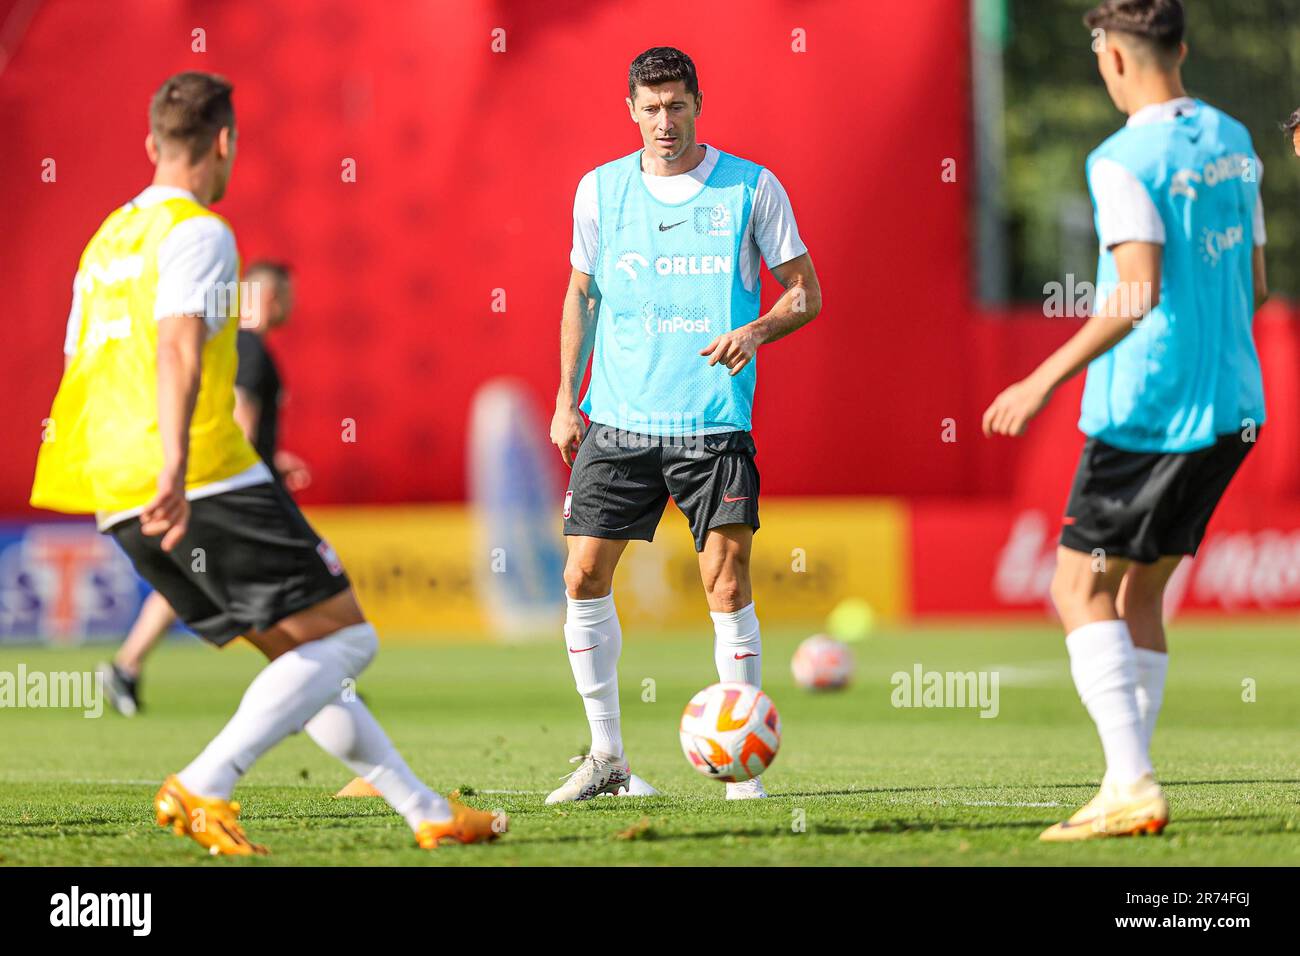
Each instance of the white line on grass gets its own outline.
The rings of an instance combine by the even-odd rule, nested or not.
[[[940,805],[976,807],[1031,808],[1046,808],[1063,806],[1059,802],[1051,801],[1016,802],[1012,801],[939,801],[895,799],[890,803],[910,805]],[[161,781],[153,779],[70,779],[45,778],[38,780],[8,780],[4,782],[25,782],[56,783],[77,786],[116,785],[127,786],[157,786]],[[537,790],[497,789],[476,789],[474,792],[485,795],[511,795],[528,796],[545,795],[549,791]],[[310,785],[294,784],[290,786],[313,789]],[[778,792],[772,796],[781,796]]]

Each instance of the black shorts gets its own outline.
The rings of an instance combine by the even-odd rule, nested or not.
[[[756,448],[749,432],[738,431],[715,434],[666,437],[630,432],[592,422],[579,448],[564,501],[564,534],[613,539],[652,540],[670,494],[688,520],[697,550],[702,551],[709,530],[723,525],[742,524],[758,529],[759,474],[754,459]]]
[[[169,553],[161,549],[162,536],[144,536],[139,518],[127,518],[108,530],[129,557],[139,575],[165,597],[182,621],[204,639],[219,646],[246,632],[265,630],[288,616],[311,607],[351,587],[349,581],[332,549],[315,533],[288,494],[278,483],[268,482],[192,500],[189,529]]]
[[[1060,544],[1072,550],[1088,553],[1099,550],[1108,555],[1150,564],[1163,556],[1194,555],[1204,537],[1209,520],[1232,479],[1254,443],[1243,440],[1237,433],[1219,436],[1213,446],[1188,453],[1146,453],[1121,450],[1091,437],[1085,445],[1067,504]]]

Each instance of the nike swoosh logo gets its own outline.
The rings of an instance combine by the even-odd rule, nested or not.
[[[750,499],[749,496],[731,497],[724,495],[723,500],[724,502],[731,503]]]
[[[688,220],[683,220],[676,223],[670,225],[666,225],[661,222],[658,227],[660,232],[667,231],[680,225],[685,223]]]
[[[759,655],[756,653],[752,653],[740,654],[738,653],[734,655],[734,660],[741,660],[746,658],[755,657]]]
[[[1098,817],[1094,816],[1077,822],[1072,822],[1068,820],[1062,821],[1060,825],[1062,830],[1083,826],[1095,826],[1098,821]]]
[[[597,645],[593,645],[587,648],[577,649],[569,648],[569,653],[574,654],[581,653],[595,649]]]

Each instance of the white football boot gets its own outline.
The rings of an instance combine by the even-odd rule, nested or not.
[[[632,772],[628,783],[624,788],[620,789],[617,795],[623,797],[659,796],[660,792],[645,780]]]
[[[565,782],[545,799],[546,805],[589,800],[601,794],[617,795],[620,789],[629,787],[631,776],[626,758],[619,761],[611,761],[591,754],[574,756],[569,763],[581,762],[576,769],[562,778]]]
[[[760,799],[768,797],[759,777],[754,777],[747,780],[734,783],[730,782],[726,783],[726,800]]]

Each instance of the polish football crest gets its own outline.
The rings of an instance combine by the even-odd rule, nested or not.
[[[333,548],[326,541],[321,540],[315,549],[332,575],[337,577],[342,575],[344,570],[342,564]]]

